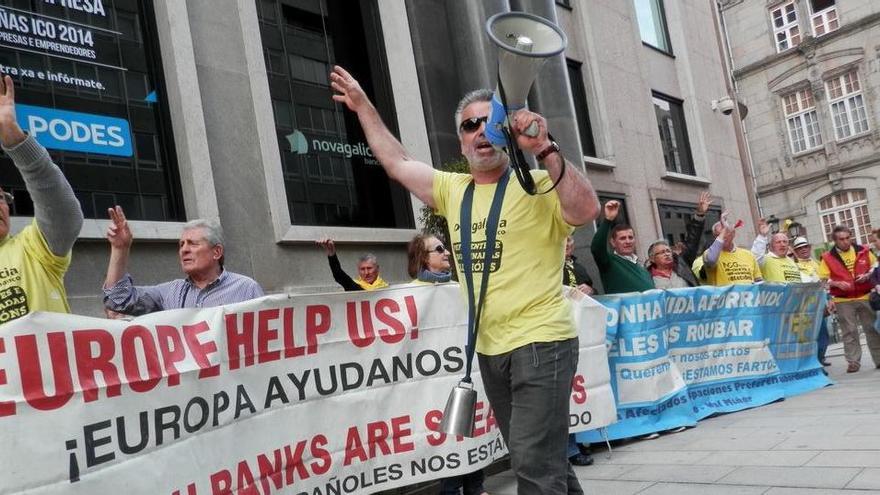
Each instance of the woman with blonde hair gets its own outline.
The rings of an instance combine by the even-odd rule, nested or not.
[[[449,282],[451,278],[449,252],[439,238],[430,234],[418,234],[412,238],[407,247],[408,263],[408,274],[415,279],[412,283],[422,285]],[[480,469],[474,472],[441,480],[440,495],[486,495],[483,487],[484,479],[484,471]]]
[[[417,234],[409,243],[407,247],[408,263],[408,274],[414,278],[413,283],[420,283],[424,284],[449,282],[451,278],[449,252],[440,239],[433,235],[427,234]]]

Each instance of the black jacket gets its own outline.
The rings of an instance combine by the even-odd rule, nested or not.
[[[705,224],[705,216],[698,216],[694,214],[687,220],[686,230],[685,249],[681,255],[673,254],[675,264],[674,269],[675,273],[683,279],[692,287],[700,285],[691,268],[693,263],[697,256],[700,242]],[[650,271],[650,264],[648,268]]]

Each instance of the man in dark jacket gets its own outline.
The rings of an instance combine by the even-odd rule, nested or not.
[[[656,288],[663,289],[691,287],[699,285],[691,267],[696,257],[705,222],[705,215],[711,203],[711,197],[708,192],[704,191],[700,195],[695,213],[687,221],[687,234],[684,248],[680,254],[673,253],[672,248],[666,240],[661,239],[649,245],[648,254],[649,263],[647,267],[652,277]]]

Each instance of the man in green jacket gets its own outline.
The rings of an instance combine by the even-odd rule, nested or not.
[[[604,205],[604,221],[600,221],[599,225],[591,243],[591,251],[600,273],[601,278],[606,294],[611,294],[643,291],[655,288],[652,276],[648,271],[639,261],[635,253],[636,246],[633,228],[626,224],[613,225],[621,205],[619,201],[611,200]]]

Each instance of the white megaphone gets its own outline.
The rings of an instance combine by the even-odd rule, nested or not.
[[[540,68],[547,59],[562,52],[567,47],[567,38],[558,26],[543,18],[523,12],[498,13],[487,20],[486,27],[489,37],[500,49],[499,60],[498,85],[493,96],[490,118],[486,125],[486,135],[488,140],[497,147],[507,146],[507,141],[502,128],[507,126],[507,113],[511,114],[525,106],[529,90]],[[534,123],[525,133],[532,136],[537,135],[537,127]]]

